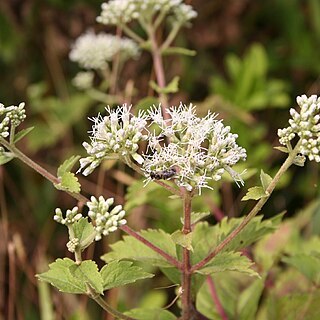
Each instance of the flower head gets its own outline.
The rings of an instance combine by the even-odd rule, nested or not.
[[[153,123],[157,125],[160,129],[159,135],[152,134],[148,141],[152,153],[145,156],[145,160],[143,163],[143,168],[147,177],[147,181],[151,180],[150,174],[154,176],[158,172],[165,172],[174,168],[176,172],[174,178],[178,186],[183,187],[190,191],[195,189],[200,192],[203,187],[212,188],[208,185],[208,181],[212,180],[217,181],[221,179],[222,174],[226,171],[237,181],[243,182],[239,175],[231,167],[240,160],[246,160],[246,152],[244,148],[238,146],[236,142],[238,135],[230,133],[230,127],[225,127],[222,122],[216,119],[216,115],[209,112],[204,118],[198,118],[195,112],[195,107],[191,104],[188,106],[181,104],[177,107],[172,107],[168,112],[170,115],[171,120],[165,120],[162,115],[160,107],[152,109],[149,113]],[[162,139],[167,136],[169,143],[165,144],[156,143],[158,137]]]
[[[120,53],[123,59],[127,59],[131,57],[135,57],[138,55],[139,51],[137,44],[133,41],[129,39],[125,38],[122,39],[116,36],[104,33],[95,34],[91,31],[89,31],[78,38],[75,42],[73,46],[69,56],[71,61],[78,62],[83,68],[88,69],[102,69],[106,68],[108,62],[112,60],[115,54]]]
[[[289,127],[278,130],[279,142],[284,145],[289,145],[291,140],[298,136],[301,141],[299,152],[304,156],[308,157],[310,161],[314,160],[319,163],[320,161],[320,98],[315,95],[308,97],[305,95],[301,96],[298,96],[296,100],[301,110],[298,112],[292,108],[290,110],[291,119],[289,121],[290,126]]]
[[[95,222],[95,229],[96,233],[95,240],[97,241],[101,239],[102,235],[106,236],[110,233],[115,231],[122,225],[126,224],[126,220],[124,219],[125,213],[121,205],[116,205],[112,210],[108,210],[115,200],[112,198],[105,200],[101,195],[98,199],[92,196],[89,202],[86,203],[89,208],[88,216]]]
[[[82,174],[86,175],[90,174],[104,159],[124,158],[130,156],[139,163],[143,161],[142,157],[137,152],[139,147],[138,143],[143,140],[147,140],[147,135],[144,135],[143,132],[147,123],[147,117],[143,112],[139,112],[138,116],[133,116],[130,112],[130,108],[125,104],[115,110],[106,107],[107,115],[105,116],[98,115],[98,117],[90,119],[94,122],[91,133],[91,143],[84,142],[83,145],[89,156],[85,158],[80,159],[80,170],[85,169]]]
[[[0,105],[0,136],[4,138],[8,137],[9,133],[10,125],[14,127],[18,126],[23,122],[26,117],[25,112],[25,104],[26,103],[22,102],[17,106],[12,105],[7,107],[5,107],[1,102]]]

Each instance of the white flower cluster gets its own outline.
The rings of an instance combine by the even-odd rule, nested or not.
[[[173,167],[175,173],[174,177],[177,185],[191,191],[196,189],[200,193],[202,187],[212,188],[207,184],[209,180],[219,181],[222,175],[226,170],[236,182],[243,182],[239,174],[234,171],[231,167],[239,161],[246,159],[246,150],[236,144],[237,135],[230,133],[230,127],[223,125],[221,121],[216,120],[216,115],[209,113],[203,118],[196,117],[195,108],[192,104],[188,106],[181,104],[177,107],[172,107],[168,112],[170,116],[171,120],[166,120],[163,116],[160,108],[155,108],[149,112],[150,116],[154,123],[160,128],[160,132],[148,139],[150,148],[152,152],[150,155],[146,155],[143,164],[143,168],[148,178],[147,181],[151,180],[153,176],[161,175],[165,176],[168,171],[172,172]],[[168,143],[160,141],[167,137]]]
[[[116,206],[109,212],[110,206],[114,203],[114,199],[110,198],[106,200],[101,196],[97,199],[93,195],[88,203],[87,201],[87,205],[89,208],[89,212],[88,214],[91,219],[95,221],[95,227],[96,233],[95,240],[97,241],[101,239],[103,234],[105,236],[112,232],[116,231],[122,225],[126,224],[126,220],[122,218],[125,216],[125,212],[120,204]]]
[[[4,138],[8,137],[9,136],[10,124],[15,127],[19,126],[22,121],[26,118],[25,111],[24,106],[25,108],[25,104],[26,103],[22,102],[18,106],[14,106],[14,105],[6,107],[1,103],[0,104],[0,136]]]
[[[55,214],[53,219],[57,222],[64,225],[71,225],[82,218],[82,214],[78,212],[79,210],[79,209],[76,205],[72,210],[68,209],[66,212],[65,217],[63,217],[63,214],[61,209],[60,208],[56,208],[55,210]]]
[[[94,74],[92,71],[86,71],[84,72],[78,72],[76,76],[74,78],[72,82],[73,82],[74,86],[81,90],[85,90],[90,88],[93,86]]]
[[[198,14],[193,10],[191,6],[183,4],[183,0],[112,0],[107,3],[103,3],[101,15],[97,17],[97,22],[108,25],[120,25],[128,23],[141,17],[145,19],[152,19],[155,13],[160,12],[164,14],[172,13],[176,20],[183,24],[195,17]]]
[[[136,57],[139,53],[139,49],[136,43],[130,39],[117,37],[109,34],[103,33],[96,34],[91,31],[89,31],[78,38],[73,45],[69,56],[71,61],[77,62],[82,67],[86,69],[102,69],[106,68],[108,62],[112,60],[115,55],[119,53],[124,60],[132,57]]]
[[[301,108],[300,113],[291,107],[290,114],[292,118],[289,121],[290,126],[286,128],[278,130],[279,142],[284,145],[288,145],[292,139],[294,139],[296,135],[301,139],[301,146],[299,152],[303,155],[308,157],[310,161],[314,160],[319,163],[320,161],[320,98],[315,95],[308,97],[306,95],[302,95],[297,97],[296,101],[300,108]]]
[[[88,175],[105,159],[113,159],[121,157],[124,158],[131,155],[136,162],[142,163],[143,159],[137,152],[139,147],[138,143],[143,140],[147,140],[147,136],[142,133],[146,127],[147,121],[146,122],[147,117],[141,110],[137,116],[130,115],[130,107],[124,104],[115,110],[110,109],[110,107],[106,108],[107,116],[98,115],[98,117],[91,119],[94,123],[91,134],[91,144],[84,142],[83,145],[89,155],[88,157],[80,159],[80,171],[84,169],[83,175]]]

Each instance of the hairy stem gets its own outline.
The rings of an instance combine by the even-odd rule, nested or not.
[[[124,225],[119,228],[122,230],[133,237],[141,242],[151,249],[156,252],[164,258],[172,265],[181,270],[182,269],[182,265],[181,262],[180,262],[170,255],[164,251],[160,248],[156,246],[152,243],[146,239],[138,233],[133,230],[129,227],[125,225]]]
[[[191,287],[191,274],[190,270],[191,266],[190,259],[190,252],[187,248],[183,248],[182,265],[183,263],[182,276],[182,319],[184,320],[191,319],[192,306]],[[191,231],[191,200],[192,198],[190,193],[185,190],[183,202],[183,210],[184,218],[183,231],[182,229],[183,234],[188,235]]]
[[[296,156],[299,152],[300,144],[300,140],[293,151],[289,154],[286,160],[282,165],[275,176],[272,180],[268,187],[266,191],[267,196],[260,199],[253,208],[250,212],[240,224],[219,244],[210,254],[191,268],[191,272],[195,271],[202,268],[220,252],[240,233],[259,212],[270,197],[274,189],[278,183],[281,177],[288,169],[293,163]]]

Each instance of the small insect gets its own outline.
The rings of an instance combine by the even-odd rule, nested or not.
[[[177,172],[177,170],[173,167],[166,170],[150,172],[150,178],[154,180],[168,180],[175,176]]]

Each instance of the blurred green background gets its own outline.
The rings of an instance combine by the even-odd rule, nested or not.
[[[240,189],[226,179],[218,185],[213,192],[204,192],[203,197],[195,199],[194,210],[210,210],[212,217],[208,220],[215,224],[221,211],[228,216],[239,216],[247,212],[253,204],[239,202],[247,189],[257,183],[260,168],[272,176],[282,163],[284,155],[272,148],[278,145],[276,129],[287,126],[290,107],[295,106],[295,96],[303,94],[319,94],[320,48],[320,2],[316,0],[278,0],[260,1],[238,0],[217,1],[195,0],[186,2],[192,5],[199,14],[191,27],[182,29],[175,44],[197,51],[196,57],[172,56],[165,58],[167,80],[177,75],[181,76],[179,93],[169,97],[171,104],[194,102],[198,107],[198,114],[204,114],[209,109],[217,113],[239,136],[238,143],[247,148],[248,158],[246,163],[238,167],[239,172],[247,168],[245,187]],[[0,5],[0,102],[7,106],[25,101],[28,119],[23,123],[25,127],[36,126],[31,134],[18,145],[24,153],[53,173],[66,158],[73,154],[85,155],[81,143],[87,139],[91,124],[87,118],[103,111],[108,101],[98,102],[73,87],[71,80],[79,70],[77,65],[69,61],[68,56],[72,42],[89,28],[115,33],[115,29],[95,24],[95,18],[100,11],[101,1],[95,0],[1,0]],[[49,319],[53,313],[55,319],[111,319],[85,297],[76,297],[62,294],[35,279],[34,274],[46,269],[46,263],[69,254],[66,249],[67,231],[54,223],[52,219],[55,207],[70,208],[76,205],[75,200],[65,194],[54,189],[50,183],[15,159],[0,169],[0,315],[1,319]],[[117,203],[125,204],[129,214],[129,225],[134,228],[159,227],[170,233],[181,227],[179,213],[180,205],[177,200],[167,201],[168,193],[151,184],[143,190],[141,179],[121,164],[106,162],[101,168],[87,178],[79,177],[84,195],[102,195],[115,198]],[[293,167],[284,178],[263,211],[265,216],[270,217],[286,209],[288,217],[292,217],[312,200],[320,198],[319,165],[308,162],[304,168]],[[152,304],[162,308],[174,298],[174,289],[151,290],[169,284],[160,273],[156,279],[121,290],[113,290],[107,295],[110,302],[123,309]],[[132,87],[131,103],[136,104],[147,96],[153,96],[147,84],[154,77],[150,55],[144,52],[137,61],[128,61],[119,78],[118,88]],[[320,208],[312,218],[312,234],[320,234]],[[107,241],[86,254],[97,258],[109,248]],[[109,243],[117,240],[122,235],[116,234],[107,239]]]

